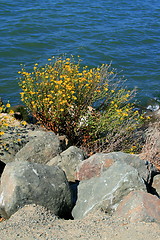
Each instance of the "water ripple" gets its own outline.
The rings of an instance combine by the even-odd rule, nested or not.
[[[129,87],[137,86],[140,90],[140,97],[148,100],[149,98],[160,99],[159,85],[160,77],[159,69],[160,59],[160,43],[159,39],[160,19],[160,4],[159,0],[146,0],[142,1],[138,0],[133,1],[129,0],[122,0],[109,1],[101,0],[97,1],[93,0],[87,0],[83,2],[79,0],[43,0],[27,1],[21,0],[7,1],[1,0],[0,5],[0,17],[1,21],[0,36],[1,45],[0,46],[0,95],[6,100],[10,100],[14,103],[19,102],[19,98],[18,93],[20,90],[17,83],[17,73],[20,68],[20,63],[28,65],[30,70],[31,65],[37,62],[43,65],[50,56],[64,53],[78,55],[84,60],[84,64],[91,66],[95,66],[112,61],[113,66],[125,75],[128,80]]]

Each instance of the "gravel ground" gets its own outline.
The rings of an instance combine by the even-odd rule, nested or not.
[[[17,239],[26,240],[74,240],[78,239],[85,240],[96,240],[100,239],[107,240],[149,240],[153,239],[156,240],[160,240],[160,225],[154,222],[150,223],[141,222],[137,223],[131,223],[127,220],[108,216],[104,213],[99,211],[96,211],[93,213],[80,220],[67,220],[59,219],[46,210],[42,206],[29,205],[24,207],[14,214],[11,218],[0,223],[0,240],[19,240]]]

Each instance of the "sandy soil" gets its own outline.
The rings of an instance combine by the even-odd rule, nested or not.
[[[93,213],[80,220],[67,220],[59,219],[46,210],[42,207],[33,205],[28,205],[21,209],[16,213],[8,220],[6,220],[0,223],[0,240],[19,240],[17,239],[26,240],[79,240],[77,239],[86,240],[96,240],[100,239],[105,240],[149,240],[153,239],[156,240],[160,240],[160,224],[154,222],[152,223],[138,222],[140,223],[131,223],[127,220],[108,216],[104,213],[99,211],[96,211]]]

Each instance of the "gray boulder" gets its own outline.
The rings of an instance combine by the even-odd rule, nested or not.
[[[85,159],[85,155],[83,151],[80,149],[74,146],[71,146],[66,150],[62,152],[62,153],[58,155],[54,158],[50,160],[50,161],[46,164],[50,166],[55,165],[59,166],[63,169],[66,174],[68,181],[73,182],[75,182],[76,174],[76,169],[78,165],[79,164]]]
[[[58,137],[52,132],[44,132],[42,131],[34,138],[27,143],[15,156],[15,160],[18,161],[26,161],[39,163],[43,164],[46,163],[54,157],[61,152],[60,141]]]
[[[24,162],[16,162],[8,163],[5,168],[1,177],[0,194],[0,215],[5,218],[9,218],[13,214],[20,208],[28,204],[35,204],[46,207],[48,209],[53,213],[61,217],[67,217],[70,213],[72,206],[72,198],[70,190],[69,185],[64,172],[57,166],[53,166],[53,167],[45,165],[23,161]]]
[[[5,132],[0,138],[1,138],[0,151],[0,160],[6,163],[13,161],[17,152],[21,149],[32,139],[44,133],[44,129],[43,129],[36,125],[28,124],[24,126],[23,125],[17,126],[12,126],[12,123],[5,131]]]
[[[89,179],[93,177],[100,176],[103,171],[105,171],[117,161],[121,163],[124,162],[129,165],[135,168],[146,183],[146,184],[150,184],[151,183],[154,176],[158,174],[158,172],[156,168],[150,163],[139,158],[139,155],[133,154],[129,154],[121,152],[112,152],[110,153],[97,153],[93,155],[78,165],[76,173],[76,177],[78,181]]]
[[[95,177],[88,180],[81,181],[78,187],[78,199],[74,208],[73,209],[72,214],[75,219],[78,219],[83,217],[93,209],[97,208],[101,208],[108,212],[114,210],[117,206],[117,205],[125,195],[134,190],[142,190],[146,191],[145,185],[137,170],[133,167],[129,165],[124,162],[117,161],[105,171],[101,173],[100,177]]]
[[[160,174],[156,176],[155,176],[153,180],[152,189],[153,187],[153,193],[159,197],[160,199]]]

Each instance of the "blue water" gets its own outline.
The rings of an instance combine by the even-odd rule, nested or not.
[[[20,89],[18,86],[17,73],[20,69],[20,64],[25,64],[29,71],[34,63],[45,64],[47,59],[54,55],[56,56],[64,53],[68,54],[79,55],[83,61],[83,63],[93,67],[106,63],[112,62],[112,66],[118,70],[120,76],[124,75],[127,80],[128,87],[138,87],[139,91],[138,97],[147,104],[160,101],[160,72],[159,68],[160,64],[160,1],[158,0],[98,0],[72,0],[33,0],[35,1],[27,0],[11,0],[0,0],[0,95],[5,101],[9,100],[13,104],[19,103],[20,99],[19,95]]]

